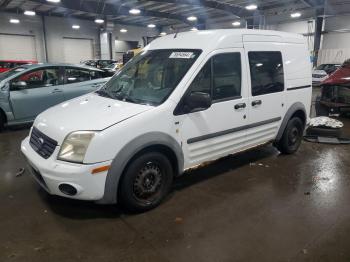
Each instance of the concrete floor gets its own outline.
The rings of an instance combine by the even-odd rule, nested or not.
[[[350,146],[333,146],[303,142],[301,148],[295,155],[281,156],[273,147],[269,146],[217,161],[209,166],[192,172],[175,181],[173,192],[161,206],[145,214],[131,215],[114,206],[101,206],[86,202],[75,201],[47,195],[32,179],[27,173],[19,177],[14,176],[19,168],[25,166],[24,158],[19,152],[20,141],[27,135],[29,129],[7,130],[0,138],[0,261],[177,261],[333,261],[350,261]],[[346,132],[350,137],[350,119],[344,119],[346,126]]]

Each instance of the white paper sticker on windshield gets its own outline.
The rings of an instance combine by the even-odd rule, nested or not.
[[[190,59],[194,57],[194,56],[193,52],[172,52],[170,56],[168,57],[171,58],[175,58]]]

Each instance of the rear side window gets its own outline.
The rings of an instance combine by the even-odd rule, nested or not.
[[[202,92],[209,93],[211,96],[213,101],[220,102],[218,101],[233,99],[241,96],[241,58],[240,53],[226,53],[213,56],[203,67],[197,75],[191,84],[189,88],[190,92]]]
[[[251,77],[252,95],[255,96],[267,94],[272,93],[280,92],[284,90],[284,77],[283,64],[281,52],[275,52],[265,51],[263,52],[250,52],[248,53],[250,68]]]
[[[220,54],[213,57],[213,100],[218,100],[230,98],[237,97],[241,95],[241,60],[240,53],[231,53],[227,54]]]
[[[68,84],[81,82],[88,81],[91,79],[90,70],[83,69],[77,68],[66,68],[65,71],[65,84]]]

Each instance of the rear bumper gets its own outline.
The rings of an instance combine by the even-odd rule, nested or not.
[[[29,143],[29,139],[28,137],[22,141],[21,150],[27,160],[29,170],[34,178],[49,194],[81,200],[91,200],[96,201],[103,198],[107,173],[107,171],[95,174],[91,174],[92,170],[99,167],[112,164],[108,161],[96,164],[75,164],[57,160],[54,156],[57,155],[58,147],[51,158],[45,159],[43,158],[33,150]],[[62,192],[58,187],[63,184],[67,184],[75,188],[77,192],[73,195],[68,195]]]

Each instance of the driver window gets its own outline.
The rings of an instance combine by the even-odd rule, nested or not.
[[[20,85],[22,87],[19,89],[28,89],[45,87],[54,86],[59,84],[59,69],[57,68],[48,68],[46,69],[42,69],[29,72],[22,75],[11,81],[12,86],[11,90],[17,90],[20,88],[15,88],[16,84]]]
[[[278,92],[284,91],[284,77],[283,64],[281,52],[271,51],[266,51],[262,52],[248,52],[249,59],[251,79],[252,95],[255,96]]]
[[[211,95],[211,60],[210,60],[206,62],[206,63],[203,67],[199,72],[191,84],[189,88],[189,93],[194,92],[200,92],[209,93],[207,94]]]

